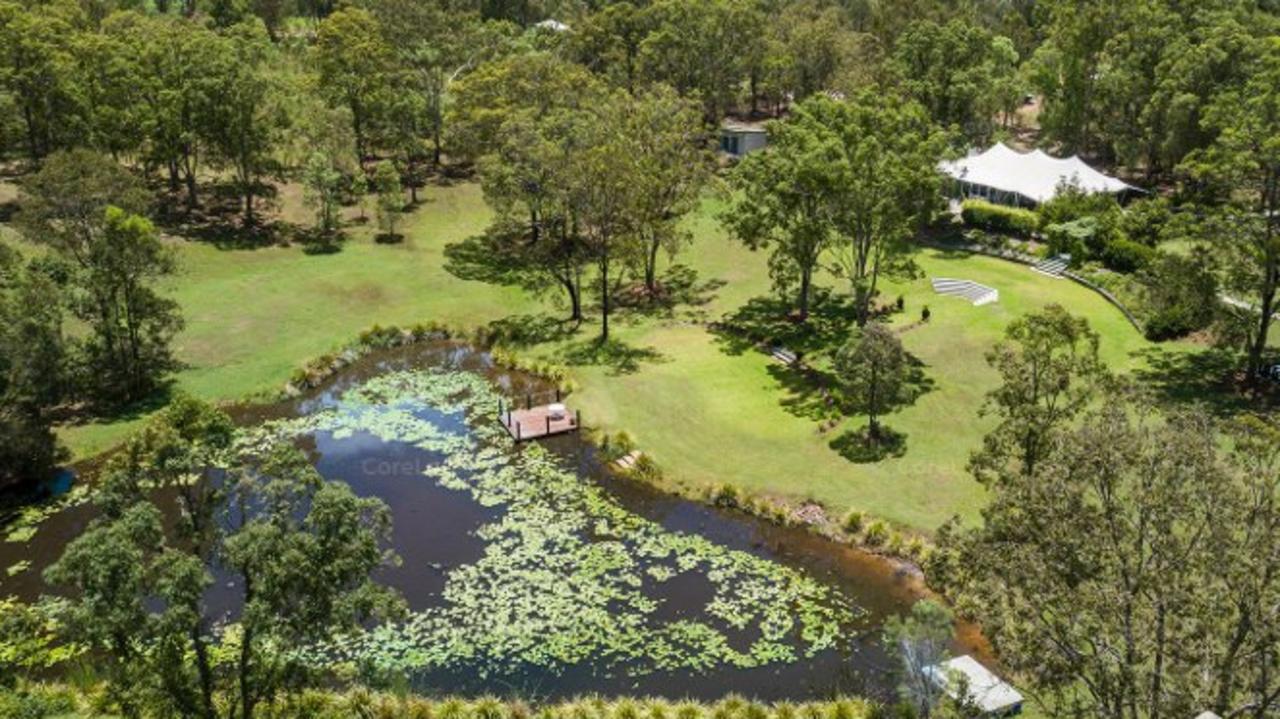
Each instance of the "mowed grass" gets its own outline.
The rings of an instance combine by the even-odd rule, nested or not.
[[[715,217],[720,207],[712,200],[688,223],[696,241],[677,261],[694,269],[703,287],[698,300],[661,316],[625,314],[616,319],[613,333],[627,347],[645,352],[628,371],[604,364],[572,367],[581,390],[571,400],[588,425],[610,432],[627,430],[674,484],[694,491],[726,482],[757,493],[819,501],[837,513],[855,507],[917,531],[930,532],[953,514],[973,522],[986,499],[983,488],[966,475],[965,463],[993,421],[977,417],[985,395],[997,381],[983,357],[1011,319],[1054,301],[1087,318],[1103,336],[1103,354],[1116,370],[1135,367],[1135,352],[1149,346],[1118,312],[1090,290],[998,260],[925,250],[919,256],[923,277],[886,285],[885,298],[904,295],[907,309],[892,320],[899,327],[916,322],[923,304],[931,307],[932,320],[901,335],[909,351],[923,362],[933,389],[885,420],[908,438],[906,455],[874,464],[851,464],[827,445],[840,431],[822,434],[816,421],[790,409],[793,398],[774,362],[761,352],[735,352],[704,326],[770,290],[764,257],[726,238]],[[297,247],[229,250],[178,240],[182,271],[169,290],[182,306],[188,325],[177,341],[177,354],[187,366],[176,378],[177,388],[210,400],[231,400],[277,392],[293,370],[308,359],[335,348],[366,327],[437,320],[471,327],[510,317],[558,316],[562,311],[552,303],[513,289],[460,280],[444,270],[444,246],[479,232],[490,217],[476,185],[430,188],[407,225],[404,245],[378,245],[360,228],[339,254],[310,256]],[[78,458],[91,456],[115,444],[142,420],[136,417],[110,423],[65,428],[63,436]],[[999,304],[976,308],[963,301],[933,295],[928,277],[959,277],[992,285],[1002,292]],[[526,349],[543,357],[564,358],[587,346],[598,330],[593,319],[571,338]],[[844,287],[825,277],[836,292]]]

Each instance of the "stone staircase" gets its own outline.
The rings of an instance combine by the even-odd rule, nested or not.
[[[998,290],[972,281],[947,278],[932,278],[932,283],[934,291],[939,294],[958,297],[968,300],[975,306],[979,306],[998,302],[999,298]]]
[[[1033,270],[1050,277],[1061,279],[1070,266],[1071,260],[1071,256],[1067,254],[1061,254],[1049,258],[1036,263],[1032,267]]]

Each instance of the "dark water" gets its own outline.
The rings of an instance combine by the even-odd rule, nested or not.
[[[879,643],[879,631],[887,617],[905,612],[922,592],[917,578],[894,563],[811,535],[660,493],[645,485],[614,476],[602,467],[592,446],[573,434],[543,442],[588,480],[599,483],[622,507],[673,532],[697,534],[720,545],[791,566],[837,590],[862,610],[847,628],[838,647],[798,661],[747,669],[724,667],[701,672],[660,672],[634,676],[580,664],[558,672],[532,667],[482,679],[470,669],[413,673],[407,681],[418,690],[453,693],[517,694],[532,698],[555,698],[590,693],[715,698],[731,692],[767,700],[817,698],[843,693],[886,697],[893,690],[890,663]],[[393,544],[403,563],[382,571],[379,579],[401,590],[413,611],[439,603],[450,568],[477,562],[486,546],[473,532],[502,515],[501,507],[482,507],[469,493],[448,489],[422,477],[422,466],[442,460],[419,448],[360,434],[339,440],[322,431],[301,441],[322,475],[347,482],[358,495],[380,497],[391,509],[394,522]],[[273,406],[236,408],[232,414],[243,424],[307,414],[334,403],[345,390],[375,375],[393,370],[438,366],[481,372],[513,397],[547,389],[527,377],[493,368],[487,356],[455,344],[437,342],[365,357],[312,394]],[[44,591],[39,574],[94,516],[92,507],[80,504],[46,518],[33,539],[25,544],[0,542],[0,595],[31,599]],[[683,573],[665,583],[658,620],[667,621],[695,616],[707,604],[710,584],[697,573]],[[208,599],[212,610],[234,615],[236,592],[225,577],[218,577]],[[957,636],[956,651],[983,652],[981,638],[967,629]],[[461,430],[464,419],[435,413],[431,422]],[[23,559],[31,567],[8,577],[3,569]]]

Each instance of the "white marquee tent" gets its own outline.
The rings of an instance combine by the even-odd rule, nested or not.
[[[1088,193],[1104,193],[1117,194],[1138,189],[1120,180],[1108,176],[1094,169],[1075,156],[1066,159],[1054,158],[1037,149],[1029,153],[1021,153],[999,143],[986,151],[960,160],[943,162],[940,166],[940,170],[958,183],[960,195],[964,197],[978,197],[1005,204],[1039,204],[1053,199],[1065,184],[1073,185]]]

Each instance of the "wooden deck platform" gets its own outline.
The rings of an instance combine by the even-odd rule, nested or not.
[[[577,431],[581,423],[580,413],[567,408],[563,415],[557,418],[552,416],[550,405],[539,405],[524,409],[500,408],[498,419],[516,442],[532,440]]]

